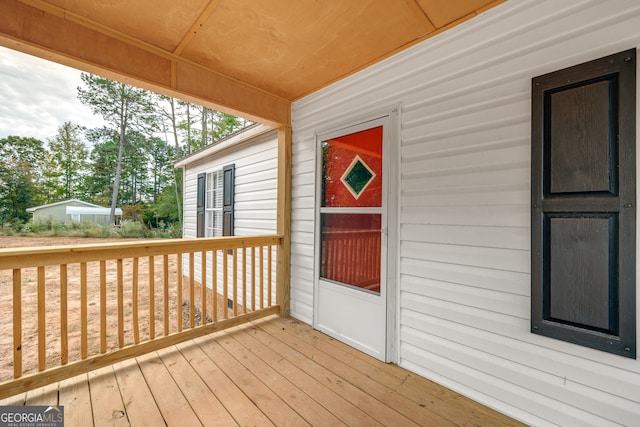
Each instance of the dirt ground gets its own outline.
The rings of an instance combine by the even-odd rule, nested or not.
[[[22,270],[22,336],[23,370],[25,374],[37,371],[38,349],[37,306],[37,268]],[[59,366],[61,360],[60,269],[57,265],[45,268],[47,367]],[[0,271],[0,311],[2,318],[0,325],[0,382],[10,379],[13,374],[13,291],[11,270]],[[71,264],[68,268],[68,361],[80,360],[80,266]],[[88,275],[87,291],[88,299],[88,356],[99,354],[101,332],[99,262],[87,263]],[[183,279],[183,293],[181,303],[177,298],[177,255],[170,255],[168,260],[169,270],[168,294],[169,318],[169,333],[177,332],[179,312],[184,329],[190,324],[190,311],[189,282]],[[108,350],[118,348],[117,265],[114,260],[106,263],[107,277],[107,322],[106,333]],[[140,258],[138,278],[138,321],[140,342],[150,338],[150,288],[148,258]],[[123,239],[78,238],[58,237],[0,237],[0,248],[35,246],[72,245],[94,243],[123,242]],[[123,259],[124,320],[123,325],[125,346],[134,342],[134,327],[132,289],[133,259]],[[154,257],[154,299],[155,337],[164,335],[164,257]],[[196,326],[201,321],[201,288],[196,282],[194,296],[194,316]],[[207,290],[207,321],[210,323],[213,310],[213,294]],[[218,300],[217,318],[221,319],[227,306],[221,296]]]

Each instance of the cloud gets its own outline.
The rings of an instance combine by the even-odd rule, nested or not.
[[[81,85],[80,71],[75,69],[6,48],[0,46],[0,138],[12,135],[24,137],[33,137],[44,141],[55,136],[59,127],[66,121],[91,128],[103,126],[104,122],[101,117],[93,114],[89,107],[83,105],[77,98],[77,87]]]

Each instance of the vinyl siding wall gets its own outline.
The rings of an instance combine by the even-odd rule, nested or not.
[[[640,424],[640,362],[530,333],[530,152],[531,78],[640,45],[640,3],[634,0],[586,1],[510,0],[456,27],[294,103],[292,110],[293,130],[291,315],[311,324],[313,319],[315,156],[315,133],[340,125],[349,124],[370,113],[386,112],[400,104],[399,251],[397,361],[400,365],[532,425],[629,426]]]
[[[208,173],[221,169],[226,165],[235,164],[235,202],[234,207],[235,223],[234,236],[244,236],[276,234],[277,195],[277,130],[245,140],[241,138],[227,148],[214,152],[210,155],[195,162],[187,164],[184,168],[184,203],[183,238],[196,238],[196,211],[197,177],[199,173]],[[195,254],[195,279],[201,284],[201,254]],[[189,276],[188,257],[183,258],[183,273]],[[218,271],[222,272],[222,253],[218,253]],[[219,272],[217,288],[222,291],[222,278]],[[231,279],[232,259],[229,254],[229,279]],[[241,252],[238,254],[238,266],[241,272]],[[273,247],[271,259],[276,260],[276,251]],[[211,287],[210,271],[207,278],[207,286]],[[207,265],[211,265],[211,254],[208,253]],[[264,261],[266,270],[267,253],[265,248]],[[272,277],[275,277],[275,262],[272,268]],[[256,254],[256,265],[258,265],[258,259]],[[271,300],[275,301],[275,293]],[[251,259],[248,251],[247,258]]]

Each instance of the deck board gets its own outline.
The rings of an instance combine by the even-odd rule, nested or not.
[[[119,388],[128,418],[131,425],[163,425],[164,423],[162,415],[149,388],[136,360],[131,359],[126,361],[115,364],[114,368]]]
[[[157,404],[167,425],[172,425],[197,426],[204,425],[192,408],[159,356],[155,351],[143,356],[137,357],[138,363]]]
[[[26,405],[33,406],[58,406],[58,383],[54,383],[28,392],[26,394]]]
[[[376,425],[375,421],[359,408],[344,399],[340,395],[329,389],[291,361],[289,353],[295,351],[285,346],[281,347],[279,354],[270,346],[276,343],[276,339],[254,328],[250,330],[246,328],[241,328],[242,334],[235,334],[234,337],[250,351],[260,355],[263,360],[279,372],[288,378],[299,388],[309,395],[326,408],[330,408],[334,416],[347,425]]]
[[[243,335],[242,331],[235,331],[228,334],[226,339],[219,340],[220,344],[226,349],[228,353],[235,356],[236,360],[253,373],[261,382],[267,386],[284,401],[307,422],[312,425],[338,425],[343,424],[330,411],[321,405],[310,396],[291,382],[284,376],[255,354],[244,347],[236,338],[237,335]]]
[[[59,405],[64,407],[65,413],[65,427],[82,427],[93,426],[93,417],[90,392],[88,380],[88,376],[86,374],[70,378],[59,383],[59,397],[58,399]]]
[[[178,386],[198,417],[205,425],[214,423],[217,426],[233,426],[237,425],[234,420],[207,385],[198,375],[181,353],[170,348],[158,351],[158,353]]]
[[[310,425],[283,400],[249,370],[243,366],[230,354],[221,346],[219,340],[229,339],[223,335],[217,340],[213,340],[204,338],[195,340],[201,347],[211,358],[229,377],[232,381],[243,389],[243,391],[260,410],[276,425],[306,426]]]
[[[94,423],[95,427],[110,426],[128,426],[129,424],[126,411],[114,372],[113,367],[105,367],[88,373],[89,385]]]
[[[240,388],[230,380],[227,376],[209,357],[195,342],[179,344],[178,347],[183,355],[195,369],[201,378],[218,398],[237,423],[241,425],[250,425],[252,424],[264,426],[273,425],[266,415],[260,411]]]
[[[376,425],[483,426],[521,426],[517,422],[449,390],[394,365],[380,362],[293,319],[281,319],[274,316],[180,344],[6,399],[0,402],[5,405],[60,405],[65,407],[65,426],[126,426],[271,425],[372,426]]]

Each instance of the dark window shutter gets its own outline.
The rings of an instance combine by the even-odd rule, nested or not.
[[[632,358],[636,358],[635,233],[635,183],[636,53],[634,49],[532,79],[532,255],[531,324],[532,332]]]
[[[205,206],[206,184],[206,173],[202,173],[197,175],[197,196],[196,217],[197,215],[196,224],[196,237],[205,237]]]
[[[228,165],[223,168],[223,236],[234,236],[234,202],[235,194],[234,196],[235,180],[235,164]]]

